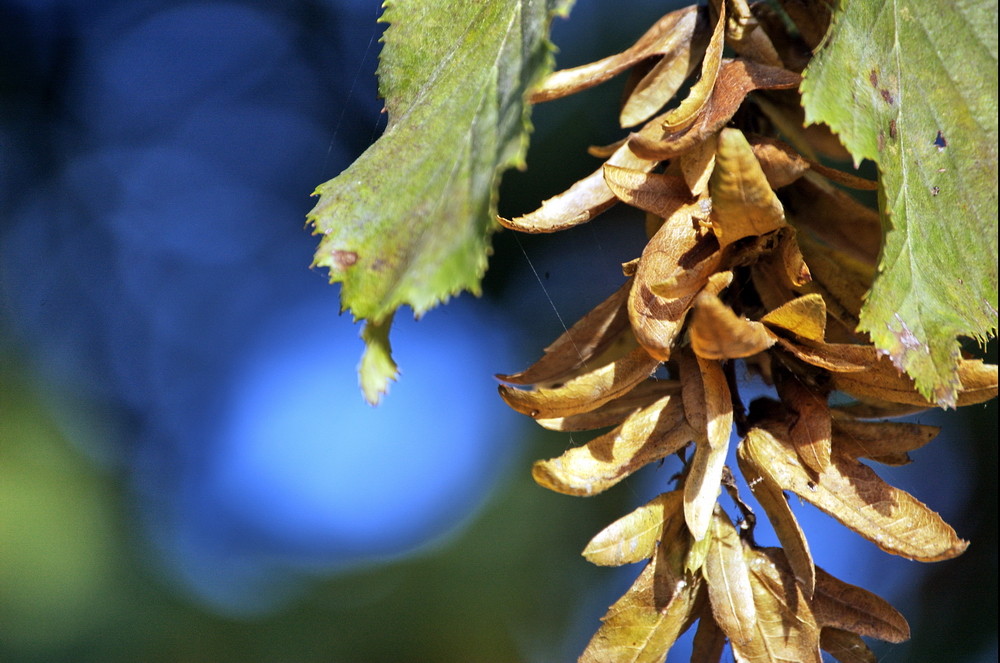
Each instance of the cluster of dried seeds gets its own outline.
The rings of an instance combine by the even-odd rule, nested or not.
[[[967,545],[940,516],[909,494],[882,481],[860,458],[892,465],[909,462],[908,452],[926,444],[938,433],[932,426],[883,421],[933,406],[857,328],[862,301],[874,278],[881,236],[879,216],[840,188],[874,189],[877,183],[819,164],[819,157],[843,158],[837,139],[821,126],[805,128],[795,88],[830,19],[827,2],[785,0],[782,16],[769,4],[728,0],[666,14],[632,48],[598,62],[553,74],[533,96],[535,102],[563,97],[632,69],[621,117],[622,127],[643,126],[619,144],[591,151],[608,159],[601,168],[528,215],[500,222],[518,232],[554,232],[586,222],[619,201],[645,211],[649,242],[639,258],[623,265],[625,284],[549,346],[541,359],[523,372],[502,376],[501,395],[510,406],[553,431],[612,430],[532,469],[537,483],[560,493],[584,496],[603,492],[643,466],[695,445],[677,487],[603,529],[583,552],[593,564],[614,565],[650,560],[631,588],[608,612],[580,661],[662,661],[677,637],[697,622],[693,661],[718,661],[727,640],[738,661],[821,661],[821,648],[843,662],[876,660],[861,635],[898,643],[910,635],[905,619],[882,598],[834,578],[814,565],[809,545],[786,500],[786,490],[822,510],[889,553],[925,562],[958,556]],[[752,541],[753,512],[741,501],[726,461],[732,430],[739,434],[738,467],[776,531],[782,548],[761,548]],[[981,402],[997,396],[997,367],[970,359],[961,361],[959,406]],[[774,387],[777,397],[742,405],[733,368],[737,359]],[[717,504],[722,487],[733,496],[744,517],[736,525]],[[677,106],[654,118],[700,66],[700,76]],[[651,377],[664,364],[672,380]],[[834,391],[852,400],[831,405]]]

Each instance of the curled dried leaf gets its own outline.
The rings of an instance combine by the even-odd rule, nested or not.
[[[603,492],[646,464],[659,460],[679,450],[695,436],[685,421],[680,397],[666,396],[651,405],[636,412],[613,430],[592,440],[584,445],[570,449],[560,457],[535,463],[532,474],[536,482],[551,490],[569,495],[587,496]]]
[[[628,318],[626,304],[631,282],[627,281],[617,291],[587,314],[545,349],[543,357],[526,370],[510,375],[496,375],[501,381],[519,385],[546,384],[564,380],[610,347],[620,335],[628,329]]]
[[[748,357],[763,351],[776,343],[776,337],[761,323],[740,318],[716,296],[709,293],[702,293],[696,298],[689,328],[692,348],[700,358],[723,360]]]
[[[713,203],[711,222],[720,243],[723,247],[745,237],[770,233],[786,224],[782,205],[768,183],[763,171],[743,133],[736,129],[726,128],[719,133],[715,167],[709,185]]]
[[[706,12],[689,13],[673,31],[671,47],[663,56],[637,83],[628,94],[620,113],[620,124],[623,128],[635,126],[648,119],[662,108],[678,91],[703,58],[710,38]]]
[[[862,588],[842,581],[819,568],[816,571],[816,591],[812,605],[813,611],[820,626],[837,628],[864,636],[876,638],[887,642],[898,643],[910,638],[910,629],[904,617],[882,598]]]
[[[801,81],[801,76],[789,71],[740,59],[723,62],[717,78],[716,85],[708,102],[697,116],[695,122],[685,129],[672,133],[663,131],[655,117],[638,133],[631,134],[627,145],[630,150],[639,157],[653,161],[671,159],[691,149],[712,134],[718,133],[733,116],[750,92],[759,89],[784,89],[796,87]]]
[[[802,464],[787,438],[787,432],[773,426],[771,431],[761,430],[743,440],[754,458],[766,460],[766,469],[778,486],[795,494],[838,520],[843,524],[874,543],[887,552],[918,561],[937,561],[954,557],[962,553],[967,545],[941,517],[911,495],[884,482],[867,466],[838,452],[833,453],[831,466],[818,475],[807,470]]]
[[[529,390],[516,389],[505,385],[499,385],[499,393],[506,403],[515,410],[532,417],[550,419],[590,411],[623,394],[648,377],[660,363],[641,348],[636,349],[599,368],[571,379],[560,385]]]
[[[535,422],[546,429],[566,432],[590,430],[617,425],[634,412],[651,404],[664,396],[678,394],[682,388],[677,380],[660,380],[653,378],[648,378],[626,393],[591,411],[554,418],[538,418]]]
[[[682,500],[680,490],[662,494],[606,527],[590,541],[583,552],[583,556],[593,564],[607,566],[618,566],[651,558],[656,551],[656,545],[661,539],[670,519],[680,520],[682,516],[681,508]]]
[[[682,101],[678,107],[666,113],[662,120],[662,127],[665,132],[672,133],[683,130],[692,125],[711,97],[721,65],[725,34],[725,1],[719,4],[719,14],[703,59],[700,78],[691,88],[687,97]]]
[[[695,294],[704,286],[721,261],[716,240],[710,233],[699,233],[697,218],[701,208],[696,204],[681,207],[663,224],[644,249],[628,300],[629,318],[637,340],[653,356],[665,361],[669,358],[676,338],[680,331]],[[673,283],[674,297],[663,297],[653,292],[653,287],[667,282]]]
[[[638,40],[626,50],[593,63],[553,72],[530,94],[529,101],[534,104],[565,97],[605,82],[647,58],[659,55],[670,57],[691,49],[691,42],[695,37],[699,11],[697,6],[690,6],[664,15]]]

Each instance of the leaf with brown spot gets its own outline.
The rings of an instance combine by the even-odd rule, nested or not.
[[[805,385],[794,375],[779,371],[776,385],[779,396],[794,418],[789,428],[789,437],[799,456],[806,466],[818,473],[823,472],[830,464],[832,437],[831,415],[827,402],[827,395]]]
[[[634,279],[628,302],[629,316],[633,331],[638,341],[651,355],[664,361],[668,359],[694,297],[717,267],[721,258],[713,234],[698,232],[696,216],[701,208],[696,204],[683,206],[663,224],[644,249]],[[669,298],[655,294],[651,287],[668,281],[674,284],[676,296]]]
[[[690,6],[664,15],[638,40],[626,50],[592,63],[554,72],[532,91],[529,98],[530,103],[541,103],[571,95],[602,83],[616,76],[645,59],[659,55],[669,58],[683,57],[690,52],[692,42],[696,41],[699,11],[697,6]]]
[[[939,427],[912,423],[878,421],[870,422],[835,419],[832,426],[833,442],[839,452],[853,458],[868,458],[884,464],[906,464],[909,460],[908,452],[919,448],[930,442],[940,431]]]
[[[501,396],[512,409],[535,418],[555,418],[590,411],[623,394],[648,377],[660,363],[640,347],[591,372],[573,378],[558,386],[526,390],[500,385],[498,389]]]
[[[593,564],[605,566],[618,566],[632,563],[651,558],[655,554],[657,542],[661,540],[667,520],[674,519],[681,520],[682,516],[681,509],[682,499],[680,490],[662,494],[606,527],[590,541],[583,552],[583,556]]]
[[[519,385],[546,384],[563,380],[607,349],[629,327],[626,304],[632,281],[628,281],[612,295],[588,313],[545,349],[543,357],[527,369],[516,374],[495,376],[506,382]]]
[[[673,380],[660,380],[653,378],[648,378],[629,391],[591,411],[554,418],[538,418],[535,422],[546,429],[566,432],[590,430],[617,425],[634,412],[651,404],[664,396],[678,394],[681,390],[680,382]]]
[[[535,462],[531,473],[536,482],[551,490],[569,495],[589,496],[606,490],[645,465],[658,460],[678,451],[694,438],[694,433],[686,423],[680,398],[676,396],[665,396],[651,405],[636,412],[613,430],[592,440],[584,445],[570,449],[557,458]]]
[[[730,391],[721,365],[717,362],[696,357],[704,398],[705,428],[696,429],[696,448],[684,484],[684,513],[688,528],[695,540],[701,541],[708,532],[719,492],[733,423],[733,412]]]
[[[579,663],[662,663],[667,652],[679,636],[690,627],[700,607],[699,600],[702,578],[684,574],[681,562],[664,554],[662,545],[653,560],[648,564],[627,592],[611,606],[602,620],[602,624],[579,659]]]
[[[701,572],[708,586],[708,594],[715,621],[724,632],[734,647],[748,645],[754,639],[758,617],[742,542],[734,526],[720,509],[713,516],[710,529],[711,543]]]
[[[828,652],[840,663],[877,663],[878,659],[863,640],[856,634],[843,630],[830,627],[822,627],[820,635],[820,645],[823,650]]]
[[[894,403],[868,397],[863,397],[853,402],[835,405],[831,409],[836,416],[846,416],[859,419],[879,419],[901,417],[919,413],[930,409],[928,405],[917,405]]]
[[[817,567],[816,592],[811,606],[817,621],[821,627],[832,627],[893,643],[900,643],[910,638],[910,629],[905,618],[886,601],[880,597],[862,588],[842,581]]]
[[[627,146],[638,157],[654,161],[671,159],[691,149],[710,135],[719,132],[730,120],[742,104],[747,94],[758,89],[784,89],[796,87],[801,81],[801,76],[793,72],[740,59],[723,61],[710,99],[697,116],[695,122],[685,129],[672,133],[664,132],[660,126],[659,118],[654,118],[639,132],[630,135]]]
[[[962,553],[967,545],[941,517],[911,495],[884,482],[868,466],[837,452],[833,453],[831,466],[816,476],[805,469],[787,438],[787,431],[771,431],[762,430],[744,440],[754,458],[767,459],[767,471],[780,488],[791,491],[886,551],[912,560],[929,562],[952,558]]]
[[[755,549],[745,546],[746,561],[755,605],[758,617],[755,622],[755,637],[748,643],[732,642],[736,661],[750,663],[822,663],[820,648],[820,629],[799,584],[790,576],[781,549],[771,548]]]
[[[672,133],[683,130],[692,125],[711,97],[721,65],[725,34],[725,2],[718,2],[718,16],[702,62],[700,78],[691,88],[687,96],[678,107],[666,113],[662,120],[661,126],[665,132]]]
[[[708,293],[702,293],[695,299],[689,330],[692,348],[700,358],[723,360],[748,357],[763,351],[775,344],[776,339],[761,322],[751,321],[739,317],[716,296]]]
[[[752,492],[764,510],[782,546],[789,564],[795,577],[800,584],[806,597],[810,598],[814,595],[815,581],[815,568],[808,542],[777,481],[771,476],[769,468],[769,459],[757,456],[758,445],[744,441],[737,447],[737,458],[740,469]],[[755,428],[748,432],[747,437],[762,434]]]
[[[786,224],[782,205],[768,183],[763,171],[743,133],[736,129],[726,128],[719,133],[716,162],[709,185],[713,205],[710,219],[721,246],[726,246],[745,237],[770,233]]]
[[[769,326],[786,330],[806,339],[821,342],[825,341],[827,315],[825,302],[821,295],[815,294],[809,294],[794,299],[770,311],[761,318],[761,322]]]
[[[857,398],[872,398],[884,401],[907,404],[919,407],[930,407],[935,405],[917,392],[913,380],[897,369],[887,357],[879,355],[878,360],[869,366],[869,370],[853,374],[833,374],[833,385],[837,389]],[[998,392],[998,379],[997,366],[983,363],[979,360],[963,360],[958,363],[958,374],[960,385],[956,405],[961,406],[981,403],[996,397]]]

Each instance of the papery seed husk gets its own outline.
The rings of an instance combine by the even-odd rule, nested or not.
[[[713,134],[690,150],[680,155],[679,162],[684,179],[692,195],[700,196],[708,191],[708,184],[715,164],[717,145],[717,136]]]
[[[591,411],[554,418],[539,418],[535,421],[545,429],[567,432],[583,431],[618,425],[634,412],[653,403],[664,396],[678,394],[681,390],[680,382],[676,380],[663,380],[648,378],[629,391],[618,397]]]
[[[623,394],[648,377],[656,368],[659,363],[640,347],[605,365],[590,372],[571,379],[560,386],[527,390],[513,388],[506,385],[500,385],[498,389],[501,396],[508,405],[517,411],[535,418],[555,418],[590,411]]]
[[[770,311],[761,318],[761,322],[768,326],[786,330],[802,338],[819,342],[825,342],[827,314],[825,302],[819,294],[808,294],[789,301]]]
[[[711,97],[721,65],[725,33],[725,2],[721,2],[718,7],[719,11],[702,63],[700,79],[691,87],[687,97],[677,107],[664,115],[661,125],[664,131],[670,133],[681,131],[692,125]]]
[[[742,543],[736,529],[720,509],[711,520],[711,544],[702,570],[702,574],[708,586],[708,595],[716,622],[734,645],[748,645],[754,638],[758,618]]]
[[[607,663],[611,661],[628,661],[636,663],[662,663],[669,649],[680,635],[691,626],[700,608],[701,577],[685,575],[679,561],[669,558],[660,551],[645,568],[627,592],[608,611],[602,619],[602,625],[589,642],[586,649],[579,659],[579,663]]]
[[[900,643],[910,638],[910,629],[906,619],[884,599],[862,588],[842,581],[817,567],[816,590],[812,605],[813,611],[820,626],[838,628],[861,635],[893,643]]]
[[[832,425],[830,412],[827,402],[827,394],[805,385],[793,374],[780,371],[776,385],[779,396],[794,418],[789,427],[790,440],[804,464],[818,473],[822,472],[829,466],[832,446]]]
[[[711,35],[705,12],[700,11],[687,14],[673,30],[674,46],[643,76],[629,93],[620,112],[620,125],[624,128],[635,126],[647,120],[661,109],[676,93],[702,60]]]
[[[639,157],[655,161],[671,159],[689,150],[712,134],[719,132],[729,121],[742,104],[747,94],[758,89],[792,88],[798,86],[802,77],[789,71],[740,59],[723,61],[711,98],[693,124],[685,129],[672,133],[664,132],[660,126],[661,117],[652,119],[640,132],[631,134],[628,141],[628,148]]]
[[[548,384],[565,379],[608,348],[629,326],[626,304],[632,281],[627,281],[613,294],[587,314],[545,349],[543,357],[526,370],[510,375],[496,375],[500,380],[517,385]]]
[[[665,521],[673,518],[682,519],[682,496],[680,491],[672,491],[660,495],[609,525],[590,540],[582,555],[593,564],[605,566],[618,566],[648,559],[654,555],[657,543],[662,537]]]
[[[768,331],[764,325],[759,322],[746,320],[739,317],[716,296],[703,292],[696,298],[689,327],[692,348],[700,358],[723,360],[748,357],[770,348],[776,341],[776,337]]]
[[[740,469],[752,492],[764,510],[781,544],[794,576],[801,586],[806,597],[812,598],[815,586],[815,567],[807,539],[787,501],[781,488],[770,474],[767,459],[755,456],[759,447],[752,442],[741,442],[737,449],[737,457]],[[748,436],[761,434],[755,429],[750,429]]]
[[[632,206],[664,218],[669,218],[682,207],[692,203],[692,197],[682,177],[652,173],[609,165],[604,166],[604,174],[606,183],[618,199]]]
[[[833,249],[862,264],[851,269],[867,271],[869,285],[882,241],[882,231],[881,222],[877,211],[861,203],[853,197],[815,174],[807,173],[792,185],[783,190],[782,194],[786,215],[810,240],[814,237],[822,241],[812,253],[819,253]]]
[[[832,455],[830,468],[817,475],[805,469],[787,438],[787,432],[776,427],[769,431],[758,429],[758,433],[745,439],[744,443],[751,446],[753,456],[766,464],[767,471],[779,487],[792,492],[838,520],[843,524],[874,543],[887,552],[918,561],[937,561],[954,557],[962,553],[969,543],[958,538],[954,530],[936,513],[907,493],[884,482],[867,466],[838,452]]]
[[[603,492],[642,467],[678,451],[694,438],[694,433],[686,423],[680,397],[666,396],[651,405],[636,412],[614,429],[581,446],[570,449],[557,458],[536,462],[531,473],[536,482],[551,490],[569,495],[587,496]]]
[[[756,549],[744,545],[751,586],[758,617],[755,623],[756,637],[748,644],[733,642],[734,654],[737,660],[752,663],[784,663],[792,661],[799,663],[822,663],[819,643],[820,629],[799,584],[791,577],[780,549],[766,548]]]
[[[709,188],[712,198],[712,210],[711,221],[721,246],[726,246],[745,237],[770,233],[786,224],[782,205],[768,183],[762,169],[745,137],[738,129],[726,128],[719,133],[715,167],[710,180]]]
[[[628,300],[629,316],[633,331],[640,344],[653,356],[664,361],[668,359],[694,297],[717,267],[721,259],[717,243],[711,233],[700,233],[695,215],[699,212],[698,204],[683,206],[664,223],[644,249]],[[661,284],[683,274],[683,295],[673,298],[662,297],[652,292],[652,286]]]
[[[839,452],[854,458],[869,458],[880,462],[896,460],[893,464],[897,464],[900,458],[905,460],[907,452],[921,448],[935,438],[941,429],[936,426],[899,422],[875,421],[855,421],[843,419],[834,419],[832,423],[833,442]]]
[[[920,408],[933,407],[933,403],[924,397],[916,390],[913,380],[907,375],[899,371],[886,356],[880,354],[877,361],[869,365],[869,370],[853,374],[833,374],[833,384],[835,388],[857,398],[869,398],[896,403],[906,404]],[[997,396],[997,366],[983,363],[982,361],[959,359],[958,375],[961,386],[956,403],[957,406],[973,405],[987,401]]]
[[[696,541],[702,540],[708,531],[719,492],[733,423],[733,411],[730,391],[721,365],[717,362],[696,357],[696,363],[700,374],[704,397],[705,429],[695,430],[698,434],[695,453],[691,461],[684,485],[684,514],[689,530]]]
[[[821,648],[829,653],[840,663],[878,663],[878,659],[863,640],[856,634],[831,627],[822,627],[820,635],[820,642]]]

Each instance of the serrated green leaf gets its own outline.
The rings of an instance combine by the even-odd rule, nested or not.
[[[981,341],[997,332],[997,2],[973,0],[854,0],[840,3],[829,40],[806,70],[801,88],[808,123],[825,122],[837,133],[856,161],[867,158],[877,162],[881,173],[880,205],[886,234],[879,272],[860,316],[860,327],[913,378],[920,393],[942,406],[954,406],[959,383],[956,371],[959,354],[958,336],[971,336]]]
[[[552,69],[551,47],[546,37],[552,16],[567,13],[573,0],[485,0],[477,3],[458,0],[386,1],[382,21],[388,22],[379,68],[381,94],[385,99],[389,122],[383,136],[343,173],[315,189],[320,198],[306,218],[322,236],[313,264],[330,270],[330,282],[342,282],[341,305],[359,318],[384,327],[394,310],[408,304],[417,316],[464,289],[477,293],[486,266],[491,232],[495,229],[496,194],[500,173],[511,166],[523,166],[529,127],[525,96],[529,88]],[[386,383],[395,373],[390,376],[362,378],[364,384]]]

